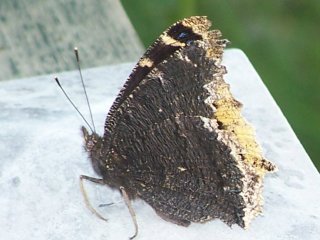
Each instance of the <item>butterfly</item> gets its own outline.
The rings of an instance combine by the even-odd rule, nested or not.
[[[221,63],[223,51],[229,41],[222,39],[220,30],[209,30],[211,23],[205,16],[193,16],[179,21],[168,28],[155,42],[140,59],[112,105],[106,118],[103,137],[82,127],[86,150],[94,170],[102,178],[98,179],[86,176],[80,177],[121,191],[133,216],[134,212],[130,204],[131,199],[139,198],[150,204],[157,214],[166,220],[186,227],[192,222],[202,223],[218,218],[229,225],[236,224],[246,229],[253,218],[262,212],[262,191],[264,174],[276,170],[276,166],[262,156],[262,151],[255,138],[253,129],[241,115],[241,103],[232,96],[227,83],[222,79],[227,70]]]

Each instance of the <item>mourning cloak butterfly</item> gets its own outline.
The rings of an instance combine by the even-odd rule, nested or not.
[[[85,141],[85,148],[88,152],[95,172],[103,178],[97,179],[84,176],[81,177],[122,190],[129,199],[140,198],[147,202],[164,219],[186,227],[192,222],[205,222],[217,217],[229,225],[236,224],[246,229],[251,220],[262,211],[262,183],[264,175],[268,172],[274,171],[276,167],[262,156],[262,152],[255,139],[254,131],[241,115],[241,103],[234,99],[229,90],[229,85],[223,81],[223,76],[226,72],[225,67],[220,65],[224,48],[229,41],[221,38],[220,30],[209,30],[211,23],[206,17],[194,16],[180,21],[168,28],[145,53],[139,61],[112,106],[106,118],[104,136],[100,137],[94,132],[90,134],[84,127],[82,129]]]

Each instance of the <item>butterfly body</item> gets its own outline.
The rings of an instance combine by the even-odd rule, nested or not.
[[[218,217],[229,225],[237,224],[244,228],[248,226],[252,218],[261,213],[262,199],[262,180],[265,173],[275,170],[275,166],[262,157],[261,150],[255,140],[253,130],[240,115],[241,104],[233,98],[229,90],[229,85],[222,79],[227,70],[220,64],[223,50],[227,41],[221,40],[219,31],[209,31],[210,23],[205,17],[191,17],[175,24],[163,33],[140,60],[109,111],[106,121],[104,137],[101,137],[94,133],[90,135],[84,127],[85,148],[88,152],[94,169],[103,179],[106,185],[118,189],[123,186],[131,199],[140,198],[149,203],[162,218],[187,227],[192,222],[205,222]]]

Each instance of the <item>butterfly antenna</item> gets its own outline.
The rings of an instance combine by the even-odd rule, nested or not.
[[[93,117],[90,104],[89,101],[86,89],[83,78],[80,65],[80,60],[78,50],[77,46],[76,48],[75,46],[74,51],[76,58],[78,68],[82,84],[83,89],[86,99],[89,110],[91,120],[94,132],[96,132],[95,125],[93,119]],[[92,129],[91,130],[92,132]]]
[[[89,123],[88,122],[83,115],[75,105],[68,95],[65,91],[63,87],[61,85],[57,77],[54,78],[57,84],[62,91],[65,96],[71,104],[73,107],[78,113],[87,125],[92,132],[93,132],[93,130]]]

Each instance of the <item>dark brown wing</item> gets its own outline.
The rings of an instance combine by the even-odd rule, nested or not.
[[[238,224],[243,227],[247,226],[252,218],[261,212],[262,200],[262,180],[265,173],[274,169],[274,165],[263,159],[259,146],[255,141],[253,131],[241,116],[240,112],[241,104],[234,99],[230,93],[228,84],[224,82],[222,77],[226,70],[220,64],[221,56],[225,41],[217,39],[213,32],[208,32],[207,38],[187,45],[166,60],[156,66],[135,88],[113,114],[114,124],[112,133],[107,140],[109,157],[120,164],[114,168],[118,171],[117,176],[121,175],[120,179],[129,192],[145,200],[163,217],[179,224],[186,225],[191,221],[202,222],[215,218],[219,218],[229,224]]]
[[[215,109],[207,102],[211,95],[205,86],[224,74],[224,68],[220,67],[218,62],[207,58],[208,51],[207,46],[201,41],[185,48],[156,67],[135,89],[115,114],[117,121],[112,137],[111,148],[120,156],[126,160],[130,174],[129,186],[138,196],[146,201],[158,212],[163,216],[178,223],[186,224],[190,221],[204,221],[214,218],[220,218],[229,224],[237,223],[243,226],[243,209],[245,204],[239,194],[242,190],[242,172],[238,169],[236,160],[231,153],[231,149],[218,138],[218,125],[216,120],[212,119]]]

